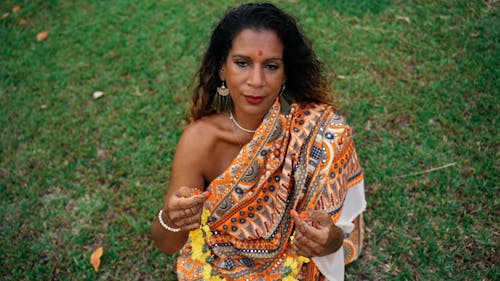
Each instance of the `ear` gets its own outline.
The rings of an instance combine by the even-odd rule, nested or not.
[[[219,76],[220,80],[224,81],[226,80],[225,77],[225,64],[221,63],[220,66],[219,72]]]

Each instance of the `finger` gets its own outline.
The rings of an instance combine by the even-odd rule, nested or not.
[[[196,220],[186,221],[186,223],[182,225],[181,229],[184,231],[188,231],[199,228],[201,224],[200,225],[200,220],[198,220],[194,219]]]
[[[318,229],[314,227],[308,225],[304,222],[299,222],[300,226],[296,228],[296,233],[297,247],[301,250],[306,251],[316,256],[325,251],[328,246],[329,236],[329,228]]]
[[[200,223],[192,223],[194,224],[190,224],[185,226],[181,228],[183,232],[184,231],[189,231],[197,229],[199,229],[200,225]]]
[[[198,223],[198,225],[201,221],[201,213],[197,213],[197,214],[191,216],[185,217],[184,217],[177,222],[182,226],[189,225],[194,223]]]
[[[196,196],[200,196],[202,197],[204,196],[208,198],[210,194],[210,192],[208,191],[204,191],[201,189],[196,188],[192,188],[184,187],[184,186],[180,188],[175,192],[175,196],[185,198]]]
[[[313,249],[306,244],[299,244],[295,245],[294,249],[293,249],[297,255],[306,256],[304,257],[309,257],[318,256],[314,253]]]
[[[192,217],[201,217],[201,211],[203,207],[202,205],[197,205],[197,206],[186,209],[179,210],[175,211],[170,211],[170,218],[175,221],[177,222],[181,222],[189,219]]]
[[[312,210],[308,211],[308,216],[311,221],[316,223],[318,223],[314,225],[320,224],[318,225],[322,226],[329,226],[333,224],[333,222],[330,215],[326,211],[322,210]]]
[[[309,220],[308,216],[306,212],[303,212],[299,214],[294,210],[291,210],[290,213],[296,225],[296,235],[301,235],[301,233],[305,233],[314,230],[314,227],[310,226],[307,222]]]
[[[315,228],[311,226],[306,225],[303,229],[303,231],[299,231],[303,237],[304,241],[311,241],[312,244],[313,242],[319,246],[322,245],[326,245],[328,240],[329,230],[328,228],[318,229]]]
[[[209,198],[207,197],[211,194],[210,193],[209,191],[202,191],[198,189],[189,189],[189,191],[183,190],[177,190],[174,194],[175,197],[180,198],[189,198],[193,197],[200,198]]]
[[[181,186],[177,188],[175,192],[175,195],[182,197],[190,197],[194,195],[196,195],[197,191],[200,191],[201,193],[201,190],[197,188],[194,188],[186,186]]]
[[[305,220],[301,220],[297,223],[297,227],[298,231],[309,239],[314,241],[318,241],[322,242],[323,240],[327,238],[328,228],[323,227],[319,228],[313,227],[315,226],[309,225]]]
[[[295,210],[291,210],[290,214],[294,221],[296,225],[296,229],[295,236],[292,247],[292,250],[299,254],[304,255],[309,257],[314,255],[317,251],[317,247],[321,248],[321,244],[317,243],[314,236],[306,235],[311,231],[315,231],[317,230],[306,222],[311,220],[310,219],[307,212],[301,212],[299,215]]]
[[[290,214],[296,225],[300,223],[303,220],[297,212],[298,211],[293,210],[290,210]]]
[[[311,256],[318,256],[321,251],[323,251],[324,245],[323,245],[315,240],[311,240],[309,239],[304,235],[300,233],[296,234],[296,246],[299,252],[301,252]]]
[[[181,210],[190,208],[195,207],[201,205],[206,201],[208,192],[205,192],[198,195],[188,197],[184,197],[180,194],[178,193],[174,194],[174,196],[170,201],[169,208],[167,209],[171,211],[174,210]]]
[[[178,218],[177,223],[182,226],[184,226],[194,224],[201,224],[202,207],[193,215],[191,216],[184,216],[180,218]]]

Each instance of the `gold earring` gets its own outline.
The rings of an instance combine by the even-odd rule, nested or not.
[[[230,89],[226,88],[225,81],[222,81],[222,85],[219,87],[217,87],[215,96],[213,98],[212,105],[215,110],[220,113],[221,112],[229,112],[232,106],[232,101],[229,95],[229,90]]]
[[[225,81],[222,81],[222,85],[219,87],[217,87],[217,92],[220,96],[224,96],[225,97],[229,95],[229,90],[226,88]]]

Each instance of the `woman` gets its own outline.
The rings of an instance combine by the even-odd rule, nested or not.
[[[298,29],[294,18],[271,4],[246,4],[227,12],[213,32],[209,46],[202,63],[191,109],[192,122],[180,139],[174,159],[171,182],[163,206],[153,226],[153,236],[156,246],[168,255],[181,250],[176,267],[179,280],[322,280],[343,280],[344,263],[349,263],[359,255],[363,235],[362,215],[365,205],[362,172],[355,153],[350,129],[329,104],[328,91],[317,60],[308,41]]]

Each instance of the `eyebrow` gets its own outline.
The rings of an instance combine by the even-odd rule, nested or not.
[[[250,57],[243,55],[235,54],[230,57],[234,58],[232,59],[237,58],[250,59]],[[268,61],[273,61],[275,60],[282,61],[284,60],[280,57],[272,57],[265,60]]]

